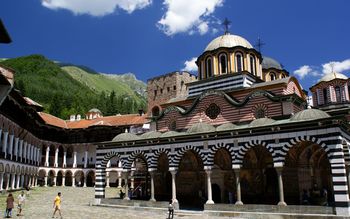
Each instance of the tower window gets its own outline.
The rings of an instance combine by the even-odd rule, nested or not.
[[[206,66],[207,78],[212,77],[212,59],[210,58],[208,58],[206,62]]]
[[[160,93],[162,94],[163,93],[163,89],[160,89]]]
[[[219,56],[220,64],[220,73],[224,74],[228,72],[227,69],[227,65],[228,67],[227,62],[227,55],[223,53],[224,54],[220,54]]]
[[[270,73],[270,81],[276,80],[276,77],[275,73]]]
[[[170,87],[167,87],[167,92],[170,92]]]
[[[339,103],[341,102],[341,90],[339,86],[336,86],[335,89],[336,98],[336,102]]]
[[[323,96],[324,104],[327,104],[328,102],[328,95],[327,88],[324,88],[323,91]]]
[[[157,90],[154,90],[154,96],[157,96]]]
[[[250,69],[252,74],[255,75],[256,75],[256,66],[255,57],[252,55],[250,55]]]
[[[243,55],[240,53],[236,53],[235,57],[236,59],[236,72],[240,72],[243,71]]]
[[[174,90],[176,90],[176,86],[174,84],[173,89]]]

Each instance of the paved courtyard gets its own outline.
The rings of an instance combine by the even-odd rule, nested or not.
[[[16,217],[16,208],[13,214],[13,218],[32,219],[51,218],[53,210],[53,200],[59,191],[62,192],[62,216],[66,219],[102,219],[109,218],[148,219],[166,218],[166,210],[163,211],[159,210],[144,210],[122,209],[107,207],[103,207],[89,206],[89,202],[92,202],[94,192],[93,188],[82,188],[60,187],[51,187],[47,188],[36,188],[31,191],[30,197],[28,197],[24,210],[24,216]],[[181,214],[177,214],[174,218],[180,218],[184,219],[191,218],[199,218],[203,219],[208,218],[230,218],[228,217],[216,217],[203,215],[199,212],[181,212]],[[6,195],[1,195],[1,219],[4,215],[5,206],[4,204]],[[112,196],[115,191],[108,189],[106,195]],[[17,198],[18,191],[13,195]]]

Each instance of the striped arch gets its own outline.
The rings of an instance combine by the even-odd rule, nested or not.
[[[350,144],[346,139],[343,139],[342,143],[343,147],[344,159],[346,164],[349,164],[350,162],[350,152],[349,148]]]
[[[231,157],[231,161],[233,165],[233,163],[235,156],[234,152],[233,147],[232,148],[229,144],[221,143],[217,143],[217,144],[210,148],[208,155],[207,162],[208,166],[213,167],[214,165],[214,161],[215,155],[218,150],[223,148],[227,150],[229,153]]]
[[[108,153],[104,156],[104,157],[100,164],[101,166],[101,168],[105,169],[109,160],[114,157],[116,157],[121,161],[123,169],[125,165],[124,164],[123,160],[119,154],[116,152],[112,151]]]
[[[270,153],[273,159],[274,164],[275,163],[277,159],[277,155],[272,147],[265,142],[264,142],[260,140],[251,140],[251,141],[239,147],[239,148],[235,155],[235,164],[243,164],[243,160],[245,155],[248,150],[256,146],[262,146],[267,149]]]
[[[292,139],[287,143],[283,146],[280,152],[280,156],[281,156],[279,160],[284,164],[286,156],[291,148],[297,144],[301,142],[309,141],[314,143],[317,144],[324,149],[326,153],[328,158],[330,158],[330,151],[326,144],[321,141],[322,140],[315,138],[317,137],[305,136],[299,136]]]
[[[157,169],[159,156],[163,153],[165,153],[167,156],[169,164],[170,166],[171,159],[169,150],[163,149],[165,148],[162,148],[158,149],[158,150],[154,152],[153,156],[151,157],[151,161],[149,162],[151,162],[149,166],[150,169]]]
[[[206,158],[203,153],[202,153],[200,149],[197,148],[192,146],[193,145],[188,145],[182,148],[178,151],[176,153],[173,158],[171,167],[176,168],[176,170],[179,166],[180,161],[183,156],[187,151],[191,150],[197,153],[198,155],[201,159],[203,163],[205,169],[205,166],[207,166],[206,162]]]
[[[128,157],[126,162],[125,165],[125,169],[126,169],[130,170],[133,162],[134,162],[135,158],[140,156],[145,158],[147,164],[147,168],[149,168],[151,164],[151,160],[147,155],[147,154],[142,151],[138,150],[137,150],[133,152],[132,153],[129,157]]]

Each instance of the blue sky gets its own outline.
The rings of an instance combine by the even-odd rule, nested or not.
[[[133,72],[140,79],[146,82],[148,78],[185,68],[185,62],[199,56],[210,41],[224,32],[220,22],[226,17],[232,22],[230,32],[244,37],[254,45],[259,37],[266,43],[262,50],[262,54],[279,60],[289,72],[296,75],[306,90],[331,68],[329,63],[334,62],[334,69],[347,75],[350,71],[350,12],[350,1],[346,0],[327,1],[323,0],[314,1],[296,0],[285,1],[275,0],[254,0],[250,1],[226,0],[47,0],[3,0],[0,9],[0,16],[12,37],[13,43],[0,45],[0,57],[14,57],[32,54],[42,54],[51,59],[88,66],[100,72],[117,73]]]

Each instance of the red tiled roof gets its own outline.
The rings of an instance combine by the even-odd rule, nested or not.
[[[65,120],[63,120],[50,114],[45,113],[43,112],[38,112],[38,113],[42,118],[45,122],[47,124],[63,128],[67,128],[67,126]]]
[[[66,121],[46,113],[40,112],[39,114],[44,120],[47,124],[59,127],[72,129],[87,128],[91,126],[122,126],[141,125],[148,122],[147,116],[145,115],[141,116],[138,114],[132,114],[112,116],[103,117],[87,120],[88,119],[84,119],[77,121]]]

